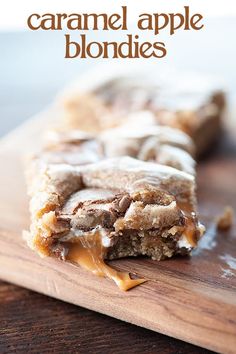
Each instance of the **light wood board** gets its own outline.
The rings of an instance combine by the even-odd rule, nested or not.
[[[45,125],[50,119],[50,111],[31,120],[3,139],[0,146],[0,278],[13,283],[62,300],[141,326],[151,329],[218,352],[236,353],[236,231],[235,224],[229,232],[214,232],[214,216],[220,213],[226,204],[236,207],[236,158],[231,154],[214,156],[200,164],[198,172],[200,211],[208,230],[198,250],[189,258],[177,258],[161,262],[157,262],[144,258],[128,259],[110,262],[118,269],[130,271],[150,280],[148,282],[127,292],[120,291],[112,281],[97,277],[79,267],[48,258],[43,259],[26,247],[22,237],[22,230],[29,228],[28,201],[24,179],[22,157],[33,150]]]

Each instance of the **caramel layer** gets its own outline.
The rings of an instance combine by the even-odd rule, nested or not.
[[[146,281],[145,279],[131,279],[128,272],[119,272],[107,265],[104,261],[105,250],[102,244],[101,239],[101,235],[99,231],[94,232],[96,233],[91,233],[91,235],[86,237],[78,237],[78,242],[69,244],[69,251],[67,257],[67,259],[79,265],[95,274],[95,275],[108,278],[113,280],[117,285],[120,289],[126,291]]]
[[[179,207],[183,213],[185,218],[185,225],[183,228],[183,233],[189,243],[192,247],[196,247],[197,245],[198,240],[200,236],[200,232],[197,226],[196,221],[196,214],[192,206],[188,203],[182,203],[178,202]]]

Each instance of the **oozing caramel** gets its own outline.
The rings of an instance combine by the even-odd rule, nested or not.
[[[193,220],[189,217],[186,218],[186,223],[184,229],[184,235],[189,243],[192,247],[196,247],[197,245],[197,241],[198,235],[197,237],[198,230],[197,232],[196,226]]]
[[[198,239],[200,235],[200,232],[197,226],[196,221],[196,214],[192,206],[188,203],[182,203],[178,202],[179,207],[183,213],[185,218],[185,224],[183,228],[183,233],[189,243],[192,247],[196,247],[197,245]]]
[[[68,244],[69,252],[68,250],[67,259],[77,264],[90,271],[96,275],[102,277],[106,277],[113,280],[118,286],[122,290],[126,291],[144,282],[144,279],[131,279],[128,272],[120,272],[112,268],[103,261],[106,255],[106,247],[103,246],[102,241],[102,234],[100,230],[98,230],[82,237],[77,237],[76,242]],[[178,203],[178,206],[184,215],[185,221],[185,226],[177,226],[192,247],[196,246],[200,234],[200,230],[196,221],[196,215],[191,205],[186,203]]]
[[[67,259],[79,265],[97,275],[97,276],[106,277],[113,280],[118,286],[122,290],[126,291],[146,281],[145,279],[131,279],[128,272],[121,272],[117,271],[109,266],[104,262],[105,250],[102,244],[101,239],[101,235],[99,231],[94,232],[96,233],[91,233],[91,235],[84,237],[78,237],[78,242],[69,244],[69,249]]]

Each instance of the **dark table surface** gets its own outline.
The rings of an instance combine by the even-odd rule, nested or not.
[[[210,353],[209,351],[157,333],[78,307],[0,281],[0,353],[61,353],[195,353]],[[89,68],[95,62],[69,61],[65,62],[61,53],[62,37],[52,34],[23,32],[21,33],[0,33],[0,45],[1,49],[0,64],[0,135],[3,135],[50,103],[57,91],[78,74]],[[200,70],[205,73],[210,67],[213,74],[219,71],[224,77],[232,95],[235,95],[235,81],[234,58],[231,46],[224,42],[224,57],[228,52],[227,63],[224,67],[218,66],[215,62],[209,66],[203,58],[197,58],[193,43],[189,42],[190,47],[188,65],[185,61],[184,67],[191,70]],[[206,41],[202,44],[208,54],[209,58],[216,55],[217,44],[208,49],[207,44],[218,24],[213,21],[212,28],[201,37]],[[174,64],[178,67],[183,68],[183,53],[179,51],[179,55],[173,55]],[[235,26],[235,21],[225,21],[225,30],[230,32]],[[174,43],[173,51],[178,50],[178,43]],[[223,49],[218,53],[218,57],[222,55]],[[218,63],[223,58],[219,57]]]

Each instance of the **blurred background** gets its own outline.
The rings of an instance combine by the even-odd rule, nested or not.
[[[234,129],[235,120],[232,114],[236,108],[236,50],[234,40],[236,32],[236,6],[233,0],[218,1],[210,0],[198,0],[184,1],[180,0],[158,1],[147,0],[138,2],[117,0],[115,4],[109,0],[103,0],[96,2],[91,0],[83,1],[70,0],[64,1],[28,0],[0,2],[0,46],[1,50],[0,61],[0,135],[3,135],[50,104],[57,93],[66,85],[99,63],[100,60],[64,59],[64,31],[29,31],[26,23],[28,16],[33,13],[64,12],[68,13],[97,12],[118,12],[121,5],[128,5],[128,11],[130,32],[137,33],[134,23],[139,13],[146,12],[170,12],[181,11],[185,5],[189,5],[193,12],[203,13],[205,27],[200,31],[178,31],[175,35],[170,37],[167,33],[160,34],[159,40],[165,41],[168,49],[168,54],[165,58],[148,61],[156,72],[174,68],[179,71],[190,71],[217,77],[222,83],[222,87],[227,91],[231,115],[230,123]],[[123,34],[112,32],[104,36],[104,32],[89,32],[90,38],[102,39],[109,38],[114,40],[115,36],[119,39]],[[143,33],[144,38],[151,40],[149,33]],[[124,60],[120,60],[120,65],[124,65]]]

